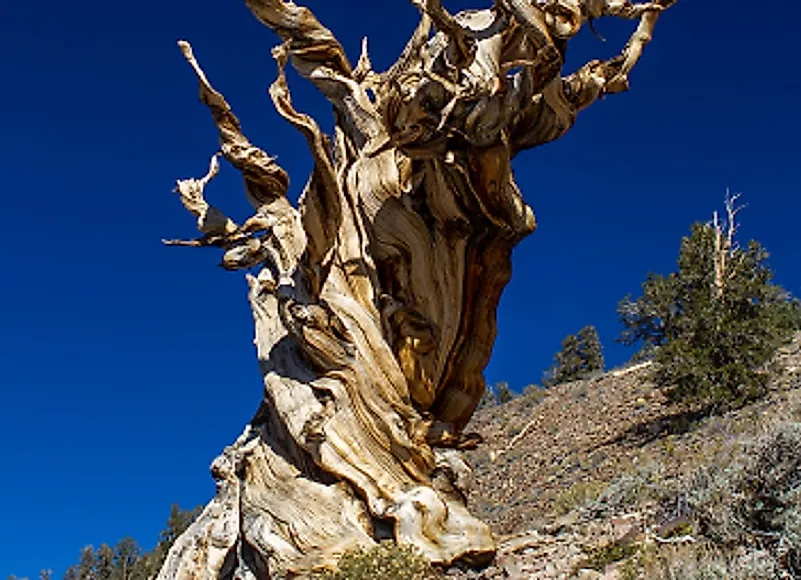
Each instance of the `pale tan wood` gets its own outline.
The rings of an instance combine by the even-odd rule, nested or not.
[[[628,89],[628,75],[651,37],[657,16],[674,1],[634,4],[621,0],[496,1],[493,8],[450,14],[440,0],[412,0],[421,12],[420,23],[397,62],[384,73],[373,70],[366,40],[355,68],[338,41],[307,9],[287,0],[245,0],[254,15],[282,39],[273,52],[279,73],[269,92],[278,113],[305,136],[315,165],[297,207],[287,201],[288,176],[272,157],[248,140],[223,94],[213,87],[186,41],[178,44],[199,79],[201,101],[209,108],[222,143],[205,178],[179,181],[177,191],[185,208],[197,218],[202,238],[167,244],[221,247],[225,269],[259,271],[247,276],[255,327],[255,345],[264,382],[264,400],[242,436],[215,461],[212,471],[219,491],[197,522],[176,542],[159,577],[217,579],[303,576],[316,567],[332,567],[343,552],[387,537],[415,546],[433,562],[487,561],[496,548],[488,527],[471,515],[464,500],[471,473],[458,450],[478,444],[481,438],[463,432],[485,390],[484,373],[496,334],[496,308],[511,274],[511,249],[535,229],[535,217],[515,183],[510,161],[517,153],[560,138],[572,127],[579,112],[604,95]],[[591,62],[572,74],[561,76],[565,43],[590,19],[609,15],[639,20],[638,28],[617,58]],[[219,170],[219,156],[240,172],[255,215],[240,226],[206,202],[203,193]],[[295,110],[284,70],[288,63],[316,86],[335,108],[336,128],[329,137],[312,118]]]

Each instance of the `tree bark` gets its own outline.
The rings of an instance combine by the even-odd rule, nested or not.
[[[470,514],[464,502],[471,471],[458,451],[479,444],[480,437],[463,432],[485,390],[483,375],[496,335],[496,306],[510,277],[513,246],[536,229],[534,215],[516,185],[509,162],[517,153],[557,139],[572,127],[578,113],[603,95],[628,89],[627,77],[650,37],[658,14],[673,1],[635,5],[621,0],[583,2],[566,14],[560,4],[537,5],[521,0],[498,0],[493,8],[450,15],[438,0],[413,0],[421,11],[420,23],[397,62],[385,73],[373,72],[366,46],[355,68],[336,39],[308,10],[287,0],[245,0],[253,14],[283,40],[273,52],[279,73],[269,93],[278,112],[305,136],[315,165],[297,208],[287,201],[288,176],[268,154],[248,141],[225,98],[210,83],[186,42],[178,43],[199,79],[201,101],[209,108],[222,142],[205,178],[178,181],[177,191],[187,210],[197,217],[201,238],[167,244],[222,248],[224,269],[247,271],[255,329],[255,342],[264,383],[264,400],[240,438],[212,464],[218,493],[199,518],[174,545],[158,578],[291,578],[334,565],[343,551],[370,546],[383,537],[415,546],[432,562],[446,564],[459,560],[477,563],[491,559],[496,548],[488,527]],[[589,19],[607,15],[640,19],[639,27],[618,58],[593,61],[567,77],[560,74],[567,40]],[[206,203],[203,191],[219,170],[219,155],[240,172],[255,215],[240,226]],[[337,121],[332,136],[325,135],[313,119],[294,110],[283,69],[289,62],[332,103]]]

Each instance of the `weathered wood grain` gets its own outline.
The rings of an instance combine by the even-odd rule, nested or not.
[[[373,71],[366,44],[354,68],[336,38],[307,9],[287,0],[245,0],[254,15],[282,39],[273,52],[279,72],[269,94],[279,113],[305,136],[315,165],[297,208],[287,200],[288,176],[272,157],[250,142],[222,93],[213,87],[186,41],[179,46],[199,79],[201,100],[209,109],[220,136],[220,147],[205,178],[179,181],[177,191],[185,208],[197,218],[202,238],[168,244],[221,247],[225,269],[258,271],[247,276],[265,398],[242,436],[213,463],[218,495],[172,549],[159,578],[229,579],[303,576],[316,568],[333,566],[343,552],[387,537],[418,547],[432,562],[480,561],[492,558],[496,546],[487,526],[469,514],[464,498],[471,471],[457,451],[480,442],[464,430],[484,392],[483,370],[488,363],[496,333],[496,308],[510,276],[513,246],[535,230],[535,217],[515,183],[510,161],[518,153],[558,139],[572,127],[579,112],[604,95],[628,89],[628,75],[651,37],[657,17],[672,1],[635,4],[621,0],[497,0],[492,8],[450,14],[439,0],[412,0],[422,13],[420,23],[397,62],[385,72]],[[589,19],[614,16],[640,21],[631,39],[615,59],[591,62],[568,76],[561,73],[566,44]],[[220,156],[243,175],[246,195],[256,214],[240,226],[206,203],[203,193],[219,170]],[[294,109],[284,69],[288,63],[317,87],[333,106],[337,123],[333,135],[325,135],[313,118]]]

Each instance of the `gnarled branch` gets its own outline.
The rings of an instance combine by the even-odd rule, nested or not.
[[[644,46],[650,41],[660,10],[648,4],[646,9],[632,13],[642,14],[640,23],[619,55],[606,61],[591,61],[572,74],[552,81],[543,91],[535,96],[517,119],[513,132],[512,142],[515,153],[551,142],[562,137],[575,123],[577,114],[605,95],[625,92],[629,88],[628,75],[641,57]]]
[[[411,0],[424,14],[429,16],[435,27],[446,35],[453,41],[457,51],[457,57],[451,65],[455,66],[464,66],[469,65],[475,55],[475,40],[470,34],[469,30],[463,27],[442,5],[441,0]]]
[[[306,260],[309,270],[315,274],[310,282],[310,290],[314,296],[318,295],[325,276],[330,266],[331,253],[342,218],[342,194],[332,161],[330,143],[317,124],[310,116],[298,113],[293,106],[284,71],[288,54],[287,45],[282,45],[274,50],[274,56],[278,65],[278,77],[270,88],[270,95],[278,112],[305,136],[314,161],[314,169],[300,200],[300,208],[304,230],[308,237]]]
[[[222,152],[226,159],[243,174],[246,182],[246,194],[250,202],[256,209],[286,194],[288,187],[288,177],[285,171],[276,164],[274,158],[269,157],[264,151],[252,145],[242,132],[241,125],[222,94],[214,89],[194,56],[191,45],[185,41],[179,41],[179,47],[199,79],[201,100],[209,109],[219,132]]]
[[[271,29],[285,42],[292,57],[301,63],[299,68],[304,70],[313,66],[322,66],[346,77],[351,77],[352,68],[342,47],[331,31],[324,27],[308,8],[297,5],[290,0],[246,0],[246,4],[251,11],[263,24]]]

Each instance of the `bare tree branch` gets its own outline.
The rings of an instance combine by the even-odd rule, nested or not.
[[[218,157],[216,153],[211,159],[209,169],[206,175],[200,179],[188,179],[178,181],[176,189],[185,208],[196,217],[198,229],[202,234],[223,236],[231,234],[238,230],[238,225],[220,211],[207,203],[204,197],[204,191],[209,182],[219,173],[219,166]]]
[[[504,9],[513,15],[519,26],[523,28],[527,37],[532,40],[537,48],[541,49],[547,46],[553,46],[553,40],[546,21],[546,15],[543,9],[528,0],[496,0],[495,3],[497,7]]]
[[[736,222],[736,215],[747,206],[736,206],[737,201],[741,198],[741,194],[732,195],[727,188],[724,203],[727,216],[723,222],[720,221],[718,213],[714,211],[712,224],[714,240],[715,292],[715,296],[720,300],[725,294],[727,283],[737,274],[739,246],[733,238],[739,228]]]
[[[341,113],[350,137],[362,143],[378,140],[386,140],[386,134],[381,118],[363,87],[359,83],[341,45],[330,31],[321,24],[309,9],[297,5],[290,0],[246,0],[247,5],[258,19],[280,36],[296,70],[304,77],[310,80]]]
[[[428,15],[436,28],[445,34],[453,41],[458,53],[457,61],[451,64],[457,66],[464,66],[469,65],[475,54],[475,42],[469,33],[442,5],[441,0],[412,0],[413,4],[419,8],[423,13]]]
[[[220,135],[222,153],[228,161],[242,173],[246,182],[246,195],[253,206],[257,208],[285,195],[288,189],[289,179],[285,171],[270,157],[262,150],[251,144],[242,132],[241,125],[222,94],[214,89],[194,56],[191,45],[185,41],[179,41],[179,47],[199,79],[201,101],[209,108]]]
[[[328,68],[343,76],[351,77],[352,69],[343,48],[331,31],[323,26],[308,8],[297,5],[290,0],[246,0],[246,5],[261,22],[275,32],[288,46],[289,53],[293,58],[307,65],[311,64]]]
[[[626,19],[637,19],[642,17],[645,13],[653,11],[658,12],[667,7],[665,2],[648,2],[636,4],[628,0],[586,0],[584,4],[584,10],[587,17],[595,19],[605,16],[613,16]]]
[[[574,126],[578,113],[605,95],[628,91],[628,75],[641,56],[644,45],[649,42],[660,10],[654,10],[651,2],[646,10],[642,10],[641,22],[619,55],[606,61],[592,60],[572,74],[553,81],[534,97],[518,118],[513,132],[512,143],[515,152],[536,147],[560,138]]]
[[[211,158],[208,174],[200,179],[179,180],[176,189],[182,203],[188,211],[197,217],[197,228],[204,236],[194,240],[162,240],[166,246],[195,247],[217,247],[225,250],[221,266],[229,270],[248,268],[265,260],[268,256],[261,240],[253,235],[268,230],[276,223],[270,216],[258,214],[249,219],[240,227],[220,211],[207,203],[204,197],[205,186],[219,173],[218,154]]]
[[[285,74],[285,69],[288,53],[286,45],[282,45],[273,50],[273,55],[278,65],[278,77],[270,88],[270,95],[278,112],[305,136],[314,161],[314,169],[300,202],[300,209],[304,227],[308,238],[308,263],[318,273],[313,284],[314,294],[318,292],[323,280],[321,278],[326,267],[326,258],[334,244],[342,216],[342,194],[331,159],[330,144],[314,119],[307,115],[298,113],[293,106]]]
[[[641,57],[645,46],[651,41],[656,23],[663,9],[675,4],[676,0],[660,0],[659,2],[649,3],[649,8],[642,10],[639,24],[619,57],[614,62],[610,62],[610,68],[616,69],[616,74],[610,78],[605,87],[605,92],[609,94],[627,91],[629,87],[628,76]],[[661,9],[655,9],[653,5],[659,6]]]
[[[423,60],[421,52],[429,39],[432,22],[430,17],[427,13],[423,12],[419,22],[401,54],[394,64],[382,75],[387,80],[395,80],[400,75],[407,72],[416,65],[420,65]]]
[[[551,25],[548,24],[548,15],[541,7],[533,5],[529,0],[495,0],[496,6],[512,15],[516,23],[523,31],[524,36],[528,39],[534,49],[530,59],[532,64],[526,66],[536,71],[537,81],[537,87],[540,88],[544,86],[560,73],[564,60],[564,56],[558,49],[552,36],[555,20],[551,18]],[[551,5],[546,4],[546,9]]]
[[[356,81],[362,83],[373,71],[373,66],[369,55],[368,46],[368,38],[363,36],[361,47],[361,53],[356,67],[353,72],[353,76]]]

